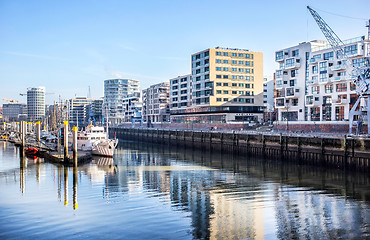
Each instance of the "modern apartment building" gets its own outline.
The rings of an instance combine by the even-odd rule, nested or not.
[[[27,89],[27,109],[28,121],[35,121],[42,120],[45,116],[45,87],[31,87]]]
[[[23,103],[10,103],[8,104],[3,104],[3,119],[9,121],[17,121],[23,116],[27,116],[27,105]]]
[[[192,106],[186,109],[180,109],[171,111],[171,119],[175,122],[183,122],[187,121],[200,122],[253,122],[262,121],[263,115],[263,54],[260,52],[253,52],[248,50],[232,48],[222,48],[218,47],[204,50],[191,56],[192,66]]]
[[[277,51],[276,54],[276,60],[279,64],[279,68],[276,72],[276,88],[275,105],[278,110],[278,121],[317,121],[322,122],[345,121],[349,120],[349,111],[358,98],[356,91],[356,86],[352,83],[350,75],[342,64],[343,60],[338,55],[325,41],[313,41],[306,43],[302,43],[296,46]],[[350,58],[354,66],[362,66],[369,61],[365,37],[360,37],[345,41],[345,51]]]
[[[123,121],[126,122],[132,122],[132,118],[139,118],[137,117],[141,116],[142,110],[142,106],[143,106],[140,93],[136,92],[137,93],[130,94],[126,97],[123,99],[124,117]]]
[[[88,115],[87,106],[88,106],[92,104],[93,100],[85,97],[77,97],[77,98],[69,100],[69,117],[70,125],[78,126],[83,127],[88,125],[89,113]]]
[[[265,115],[265,121],[273,121],[274,105],[274,80],[270,77],[268,78],[264,78],[263,85],[263,100]]]
[[[189,75],[180,76],[170,79],[170,111],[189,108],[192,104],[192,78],[191,74],[187,74]]]
[[[143,107],[142,114],[144,122],[147,122],[148,124],[153,123],[167,122],[171,119],[169,118],[170,114],[169,107],[170,83],[168,82],[164,82],[157,84],[153,85],[146,89],[142,91],[143,101]]]
[[[124,113],[123,100],[130,94],[136,93],[140,93],[140,83],[138,80],[126,79],[109,79],[104,81],[104,102],[107,106],[109,120],[114,124],[118,124],[124,121]]]

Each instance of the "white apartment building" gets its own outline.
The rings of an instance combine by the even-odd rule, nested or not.
[[[327,122],[348,120],[351,107],[357,99],[356,89],[342,64],[343,60],[338,58],[338,54],[333,52],[333,50],[327,42],[314,40],[316,41],[305,42],[296,46],[277,51],[275,61],[279,64],[279,68],[276,72],[275,93],[275,106],[278,110],[278,121],[314,121]],[[345,41],[345,51],[355,66],[360,66],[365,64],[368,60],[368,53],[365,36]]]
[[[123,121],[126,122],[132,122],[132,117],[137,118],[141,116],[142,110],[142,101],[140,93],[136,93],[138,92],[131,94],[130,94],[126,97],[123,99],[124,117]]]
[[[274,107],[274,82],[273,78],[269,77],[268,78],[264,78],[263,83],[263,102],[265,114],[265,121],[272,121],[273,113],[275,108]]]
[[[109,120],[114,124],[118,124],[124,121],[124,110],[123,101],[129,94],[140,93],[140,83],[138,80],[126,79],[109,79],[104,81],[104,103],[107,108]]]
[[[143,101],[143,108],[142,112],[143,120],[148,123],[153,123],[168,122],[170,119],[169,105],[170,83],[168,82],[163,82],[158,84],[153,85],[146,89],[142,91]]]
[[[36,121],[41,120],[44,118],[45,114],[45,87],[31,87],[27,89],[27,109],[28,121]]]
[[[173,110],[184,109],[191,106],[192,104],[192,78],[191,74],[187,74],[189,75],[180,76],[170,79],[170,108],[171,112]]]

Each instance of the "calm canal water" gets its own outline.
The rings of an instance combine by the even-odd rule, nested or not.
[[[124,142],[119,145],[114,159],[104,158],[94,158],[92,162],[76,168],[46,163],[41,159],[21,159],[17,148],[8,143],[0,142],[0,239],[258,239],[370,239],[370,180],[368,175],[359,173],[353,174],[341,171],[332,171],[303,166],[292,165],[266,160],[236,157],[186,149],[178,149],[174,146],[156,146],[130,142]]]

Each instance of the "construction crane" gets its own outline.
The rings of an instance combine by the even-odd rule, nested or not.
[[[6,98],[2,99],[2,100],[7,101],[11,103],[17,103],[20,101],[9,99],[4,99]]]
[[[19,93],[20,96],[27,96],[27,94],[25,93]],[[45,95],[53,95],[56,93],[47,93],[49,92],[45,93]]]
[[[322,32],[333,49],[336,54],[337,52],[337,58],[343,60],[342,63],[346,70],[347,74],[356,86],[356,91],[359,97],[356,102],[353,106],[349,113],[349,134],[352,134],[352,130],[355,116],[359,116],[357,125],[359,129],[359,127],[363,121],[363,117],[367,117],[368,129],[368,134],[370,134],[370,59],[368,56],[365,62],[364,66],[359,67],[355,67],[352,61],[346,53],[345,50],[345,45],[342,41],[329,26],[320,16],[316,11],[311,8],[312,7],[307,6],[307,8],[315,20]],[[366,101],[367,97],[367,108],[362,107],[362,106],[358,104],[362,101]],[[370,20],[367,26],[369,28],[367,40],[368,42],[370,39]],[[367,50],[369,55],[369,42]]]

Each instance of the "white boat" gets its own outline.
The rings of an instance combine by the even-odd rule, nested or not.
[[[107,156],[112,157],[118,142],[118,140],[109,139],[104,131],[104,127],[99,127],[90,125],[87,126],[85,131],[79,131],[77,134],[77,149],[84,151],[92,151],[92,154],[96,155]],[[70,148],[72,145],[73,139],[70,133],[68,142]]]

